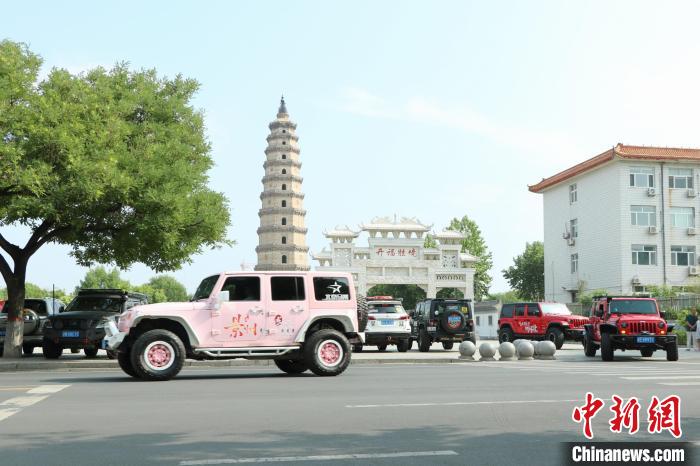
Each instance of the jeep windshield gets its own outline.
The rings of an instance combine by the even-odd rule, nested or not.
[[[541,303],[540,306],[544,314],[553,315],[570,315],[572,314],[566,305],[559,303]]]
[[[202,280],[195,293],[191,301],[196,301],[209,298],[212,292],[214,287],[218,281],[219,275],[213,275]]]
[[[464,303],[440,303],[436,304],[435,309],[436,310],[441,313],[447,311],[455,311],[462,312],[466,312],[468,306],[466,302]]]
[[[612,300],[610,303],[609,314],[657,314],[656,302],[653,300]]]
[[[386,303],[387,304],[371,304],[368,311],[370,313],[387,313],[389,314],[405,312],[402,305]]]
[[[124,298],[118,297],[85,296],[78,296],[66,307],[65,312],[78,311],[96,311],[121,313],[123,309]]]

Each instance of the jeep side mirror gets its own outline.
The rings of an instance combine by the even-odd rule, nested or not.
[[[224,290],[219,292],[216,299],[215,306],[216,309],[219,309],[222,303],[225,302],[229,301],[230,295],[228,290]]]
[[[60,306],[58,310],[58,313],[61,313],[65,311],[65,306]]]
[[[665,320],[666,318],[666,312],[664,311],[660,311],[660,317]]]

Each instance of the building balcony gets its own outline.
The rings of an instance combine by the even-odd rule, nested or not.
[[[276,197],[289,197],[301,199],[304,199],[305,196],[304,193],[295,192],[290,190],[272,189],[274,190],[269,190],[263,191],[260,195],[260,199],[263,200],[267,198]]]
[[[298,147],[289,145],[270,145],[265,150],[265,155],[273,154],[294,153],[299,154],[300,150]]]
[[[290,120],[280,121],[276,120],[276,121],[271,122],[268,126],[270,130],[281,129],[288,129],[295,130],[297,126],[294,122]]]
[[[304,227],[297,227],[293,225],[270,225],[266,226],[262,226],[257,229],[258,234],[264,233],[279,232],[297,233],[304,234],[308,233],[308,229]]]
[[[255,247],[256,253],[273,252],[277,251],[282,252],[293,252],[308,253],[309,248],[305,246],[299,246],[292,244],[266,244]]]
[[[289,132],[285,133],[275,133],[268,135],[266,139],[269,144],[272,141],[287,141],[291,140],[297,142],[299,138],[298,137],[297,135]]]
[[[261,181],[264,183],[270,181],[295,182],[300,183],[304,182],[303,181],[303,177],[295,175],[287,174],[268,174],[263,177]]]
[[[290,207],[275,207],[273,208],[264,208],[259,210],[258,215],[261,217],[265,215],[286,214],[290,215],[305,216],[307,211],[303,209],[297,209]]]
[[[269,160],[265,161],[263,165],[264,169],[266,169],[269,167],[286,167],[284,168],[295,167],[301,169],[302,163],[298,161],[289,159],[280,160],[282,159],[277,159],[275,160]]]

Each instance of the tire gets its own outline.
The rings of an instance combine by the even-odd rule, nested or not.
[[[449,350],[453,349],[454,343],[455,342],[444,342],[443,340],[442,345],[445,350]]]
[[[667,361],[677,361],[678,359],[678,350],[677,341],[674,340],[674,341],[666,346],[666,357]]]
[[[361,332],[365,331],[367,325],[368,319],[368,308],[367,304],[366,297],[362,295],[357,295],[357,311],[358,327],[358,331]]]
[[[403,340],[399,340],[397,343],[397,348],[398,352],[407,352],[410,348],[411,344],[411,340],[409,339],[405,339]]]
[[[583,340],[584,344],[584,352],[585,356],[590,357],[595,357],[597,350],[593,341],[592,336],[587,333],[586,333]]]
[[[352,351],[355,352],[359,353],[363,351],[363,345],[361,344],[355,344],[357,345],[353,345]]]
[[[112,360],[117,358],[116,352],[112,350],[106,350],[107,355],[108,359],[110,359]]]
[[[63,347],[49,340],[44,340],[42,346],[42,353],[46,359],[57,359],[61,356],[63,351]]]
[[[288,374],[300,374],[309,369],[305,361],[299,360],[279,359],[275,359],[274,361],[277,367],[284,372]]]
[[[498,335],[499,343],[507,342],[511,342],[512,343],[514,339],[514,335],[512,329],[509,327],[504,327],[498,331]]]
[[[382,352],[386,351],[387,347],[387,344],[380,344],[382,345],[377,345],[378,350],[381,352]]]
[[[186,353],[184,345],[178,336],[169,330],[155,329],[146,332],[138,336],[131,349],[131,363],[136,374],[139,378],[149,381],[162,381],[171,379],[179,373],[184,363]]]
[[[556,327],[550,327],[547,331],[545,335],[545,339],[553,342],[557,350],[563,346],[565,338],[564,332],[560,328]]]
[[[29,356],[33,355],[34,350],[34,346],[29,344],[23,344],[22,347],[22,351],[25,356]]]
[[[608,333],[601,333],[601,356],[603,361],[613,361],[614,357],[614,348],[613,350],[611,335]]]
[[[465,316],[461,312],[457,311],[451,311],[443,314],[440,318],[440,323],[443,329],[448,333],[452,334],[459,333],[464,328],[466,321]],[[453,324],[451,326],[449,318],[454,316],[458,317],[459,321],[458,325]],[[453,322],[457,322],[453,320]]]
[[[128,375],[135,378],[139,378],[138,377],[134,369],[131,361],[130,352],[116,352],[116,358],[118,362],[121,369]]]
[[[648,349],[644,349],[640,350],[642,358],[643,357],[649,357],[653,356],[654,351],[655,350],[650,348]]]
[[[330,329],[321,329],[308,336],[303,348],[304,360],[310,370],[315,374],[319,376],[336,376],[344,372],[350,363],[351,357],[350,345],[346,337],[338,331]]]
[[[418,347],[420,352],[428,352],[432,343],[430,337],[425,329],[421,328],[418,335]]]
[[[98,348],[96,347],[92,348],[84,348],[83,350],[86,357],[91,359],[96,357],[98,352]]]

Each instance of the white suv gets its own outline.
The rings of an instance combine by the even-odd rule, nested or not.
[[[411,329],[409,316],[402,306],[402,301],[389,296],[375,296],[373,297],[367,297],[368,313],[368,319],[367,326],[365,330],[365,345],[376,345],[380,351],[386,350],[387,346],[391,344],[396,344],[398,352],[407,352],[410,346]],[[358,352],[362,351],[363,344],[354,344],[353,351]]]

